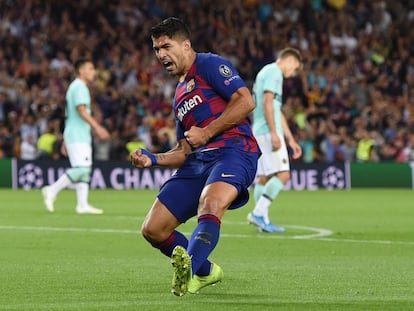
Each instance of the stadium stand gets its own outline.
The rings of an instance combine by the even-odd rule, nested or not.
[[[245,80],[251,84],[256,73],[265,64],[274,60],[279,50],[288,45],[299,48],[304,56],[304,70],[295,78],[286,80],[284,87],[285,101],[284,109],[292,129],[305,152],[300,161],[308,162],[357,161],[391,161],[402,162],[414,160],[414,1],[328,0],[287,0],[273,1],[245,0],[223,1],[216,0],[138,1],[120,0],[116,1],[90,0],[45,1],[5,0],[0,2],[0,157],[22,157],[22,148],[33,153],[33,145],[45,133],[56,136],[56,144],[61,143],[62,129],[64,118],[64,92],[72,76],[72,62],[82,54],[93,57],[97,70],[97,79],[92,88],[94,101],[94,113],[112,134],[110,145],[95,141],[96,154],[103,159],[126,159],[128,152],[126,146],[131,141],[142,141],[153,153],[174,144],[171,104],[175,81],[166,74],[153,57],[149,29],[158,21],[169,16],[178,16],[193,26],[192,33],[195,50],[216,52],[229,58],[236,66]],[[48,152],[42,152],[39,156],[60,159],[59,147],[49,147]]]

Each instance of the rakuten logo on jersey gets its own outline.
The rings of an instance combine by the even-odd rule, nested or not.
[[[198,95],[196,95],[191,98],[187,100],[185,100],[183,104],[177,109],[177,117],[180,121],[181,122],[186,115],[196,106],[202,103],[202,98]]]

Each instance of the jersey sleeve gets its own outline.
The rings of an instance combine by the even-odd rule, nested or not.
[[[201,71],[200,73],[206,81],[221,97],[227,101],[229,101],[230,97],[241,87],[247,86],[243,80],[239,75],[239,74],[232,64],[227,60],[221,57],[217,56],[213,56],[205,59],[200,66]]]
[[[75,90],[74,91],[74,102],[75,106],[84,105],[88,104],[90,101],[90,96],[89,91],[86,85],[82,84],[78,84]]]
[[[277,74],[274,74],[272,70],[268,70],[265,77],[263,77],[263,92],[268,91],[273,93],[276,94],[278,93],[279,86],[282,82]]]
[[[184,129],[181,123],[177,119],[176,122],[176,136],[177,142],[180,140],[185,138],[184,133]]]

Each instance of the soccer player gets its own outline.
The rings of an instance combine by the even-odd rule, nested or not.
[[[253,95],[256,106],[253,113],[253,132],[263,153],[258,162],[257,179],[254,188],[254,197],[256,204],[254,210],[248,214],[247,218],[249,222],[257,226],[260,231],[269,232],[284,232],[285,228],[274,225],[269,219],[268,211],[273,200],[277,197],[279,193],[290,178],[290,169],[288,153],[286,141],[293,152],[293,158],[296,159],[300,157],[302,153],[301,147],[296,142],[289,128],[284,115],[281,109],[282,103],[282,93],[283,79],[294,76],[301,67],[301,56],[299,51],[293,48],[286,48],[280,52],[276,61],[263,67],[257,75],[253,87]]]
[[[66,95],[66,117],[64,133],[64,152],[68,155],[71,166],[56,182],[50,185],[42,188],[42,193],[46,209],[50,212],[54,212],[54,202],[58,193],[72,183],[76,183],[77,204],[76,211],[79,214],[102,214],[103,210],[91,206],[88,202],[89,183],[92,164],[92,142],[91,127],[98,137],[103,140],[109,139],[109,134],[106,129],[99,124],[91,114],[91,99],[89,90],[87,84],[93,81],[95,77],[95,70],[93,62],[85,57],[76,61],[74,65],[76,77],[69,86]]]
[[[217,55],[209,53],[197,53],[192,47],[188,28],[181,20],[171,16],[152,28],[151,35],[154,51],[157,58],[167,71],[178,78],[178,82],[173,103],[173,110],[175,114],[177,145],[169,152],[154,154],[144,149],[138,149],[130,155],[133,166],[146,167],[157,165],[179,168],[174,175],[163,185],[144,222],[141,230],[144,237],[149,243],[171,259],[173,270],[172,293],[180,297],[188,292],[196,293],[204,287],[222,281],[223,272],[220,266],[207,259],[218,243],[222,216],[227,210],[242,207],[248,200],[248,188],[254,180],[260,151],[252,132],[248,115],[255,108],[252,96],[241,77],[229,61]],[[176,229],[180,224],[197,215],[197,225],[189,239]]]

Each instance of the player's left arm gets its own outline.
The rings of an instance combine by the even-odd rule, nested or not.
[[[220,134],[226,130],[235,126],[247,117],[252,111],[256,107],[250,92],[247,87],[241,87],[232,95],[223,113],[216,119],[211,122],[204,128],[192,126],[185,134],[188,142],[190,142],[192,147],[195,148],[205,145],[211,138]]]
[[[254,110],[255,106],[252,96],[250,92],[247,87],[241,87],[234,93],[232,95],[225,109],[222,114],[203,129],[207,140],[201,144],[205,144],[211,138],[220,134],[224,131],[230,128],[235,126],[248,117],[249,114]]]
[[[209,85],[213,88],[216,93],[224,99],[227,103],[226,107],[218,118],[209,123],[208,125],[202,128],[193,126],[185,134],[188,142],[190,142],[192,147],[195,148],[205,145],[211,138],[220,134],[226,130],[235,126],[248,117],[255,107],[255,103],[251,94],[245,83],[239,75],[237,71],[229,61],[220,57],[212,57],[200,65],[204,74],[204,77]]]
[[[286,120],[285,116],[281,110],[281,116],[282,126],[286,140],[287,144],[289,145],[292,150],[293,154],[292,156],[294,159],[298,159],[302,154],[302,150],[300,146],[296,141],[290,129]]]

